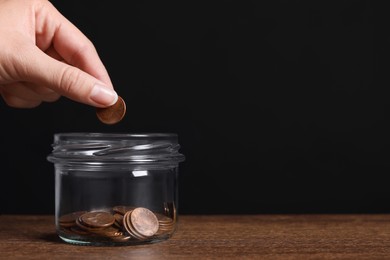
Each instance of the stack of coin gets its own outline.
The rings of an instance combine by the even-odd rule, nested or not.
[[[127,212],[132,210],[136,208],[135,207],[127,206],[114,206],[112,209],[113,214],[115,218],[115,222],[114,225],[126,232],[125,227],[124,229],[124,224],[123,219],[124,221],[124,216],[126,213]]]
[[[156,213],[157,218],[159,223],[159,229],[156,235],[160,235],[166,233],[171,233],[174,231],[176,222],[175,220],[162,214],[158,213]]]
[[[76,219],[76,223],[79,228],[84,231],[98,236],[109,237],[115,237],[123,235],[123,232],[119,229],[112,225],[115,223],[115,217],[108,212],[100,211],[96,211],[94,212],[90,212],[83,214]]]
[[[76,226],[76,220],[82,215],[88,212],[86,211],[77,211],[79,212],[75,212],[61,216],[60,220],[59,218],[59,223],[61,227],[68,228],[70,228]]]
[[[172,202],[165,202],[164,205],[164,213],[165,215],[170,217],[171,218],[176,222],[176,216],[177,216],[176,212],[176,208],[174,203]]]
[[[171,235],[175,228],[176,221],[175,210],[169,212],[174,214],[173,218],[163,215],[168,213],[165,209],[163,213],[155,213],[148,209],[143,207],[121,206],[116,206],[111,209],[96,211],[79,211],[61,216],[58,221],[62,235],[79,238],[99,240],[100,239],[109,240],[117,242],[125,242],[131,239],[137,241],[143,241],[156,238],[162,235]]]
[[[159,227],[159,222],[155,214],[151,211],[146,208],[139,207],[132,210],[126,212],[123,218],[123,224],[125,229],[131,236],[140,240],[144,240],[154,235],[158,231]]]

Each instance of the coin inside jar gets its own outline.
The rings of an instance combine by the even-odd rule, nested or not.
[[[113,224],[114,224],[115,220],[114,216],[111,214],[107,212],[89,212],[80,216],[79,219],[82,224],[91,227],[98,228],[102,228],[107,227]]]
[[[126,112],[126,105],[123,99],[119,96],[117,101],[114,105],[104,108],[96,108],[96,114],[98,118],[102,123],[109,124],[115,124],[121,121],[123,118]]]
[[[88,213],[85,211],[77,211],[79,212],[75,212],[64,215],[59,218],[59,224],[63,227],[70,227],[75,226],[76,223],[75,222],[77,218],[86,213]]]
[[[137,234],[144,237],[149,237],[153,235],[158,231],[159,225],[158,219],[154,213],[146,208],[139,207],[135,209],[134,209],[131,214],[130,216],[131,224]]]
[[[92,240],[96,241],[98,240],[111,241],[115,243],[137,243],[141,241],[148,241],[163,236],[170,235],[175,231],[176,220],[176,216],[169,216],[167,212],[154,212],[146,208],[126,205],[115,206],[92,211],[79,211],[65,214],[59,217],[58,225],[62,236],[72,239],[76,237],[79,239]]]

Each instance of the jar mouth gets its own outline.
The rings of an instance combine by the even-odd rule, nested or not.
[[[103,163],[115,163],[138,164],[155,163],[176,164],[185,160],[184,154],[179,153],[180,146],[178,142],[178,136],[174,133],[93,133],[73,132],[71,133],[58,133],[54,134],[54,141],[52,145],[53,149],[51,154],[47,157],[48,161],[55,163],[84,163],[88,164],[96,162]]]
[[[59,141],[78,140],[83,139],[81,140],[91,139],[96,140],[103,139],[101,140],[122,139],[120,140],[127,139],[131,139],[135,138],[140,139],[144,138],[149,139],[169,139],[173,140],[177,142],[178,136],[176,133],[153,133],[155,132],[147,133],[120,133],[122,132],[115,133],[109,132],[111,133],[95,132],[70,132],[66,133],[54,133],[54,142]]]

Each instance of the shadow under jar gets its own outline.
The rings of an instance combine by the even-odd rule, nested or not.
[[[132,134],[112,133],[59,133],[54,135],[53,152],[46,158],[55,165],[55,218],[57,233],[62,240],[68,243],[83,245],[108,246],[142,244],[151,243],[165,240],[172,236],[176,230],[178,218],[178,186],[177,182],[179,163],[185,160],[185,156],[179,153],[178,135],[171,133],[136,133]]]

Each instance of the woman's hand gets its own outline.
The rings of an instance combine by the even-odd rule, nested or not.
[[[106,107],[115,103],[118,97],[113,88],[110,78],[91,41],[69,21],[47,0],[0,0],[0,94],[9,106],[20,108],[33,108],[44,102],[52,102],[57,100],[60,96],[64,96],[75,101],[98,107]]]

